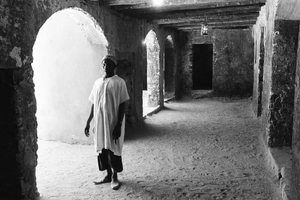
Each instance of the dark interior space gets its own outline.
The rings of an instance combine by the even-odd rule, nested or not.
[[[175,88],[174,87],[174,53],[174,49],[170,47],[165,49],[165,72],[164,76],[165,80],[165,93],[167,93],[174,92]]]
[[[145,71],[142,76],[143,76],[143,90],[147,90],[147,72],[145,69]]]
[[[212,81],[213,69],[212,65],[213,61],[213,45],[211,44],[195,44],[197,45],[193,45],[193,71],[192,75],[193,83],[193,90],[211,90],[212,88]]]
[[[260,45],[260,52],[259,67],[259,71],[258,75],[259,77],[258,90],[259,95],[258,96],[258,111],[257,115],[260,116],[261,116],[262,112],[262,105],[263,81],[263,74],[264,58],[264,50],[265,52],[263,41],[264,43],[264,30],[262,29]]]

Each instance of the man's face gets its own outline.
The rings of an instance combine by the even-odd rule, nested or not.
[[[109,77],[114,75],[115,73],[115,64],[113,63],[114,62],[108,59],[105,59],[103,62],[103,69],[105,73],[106,77]]]

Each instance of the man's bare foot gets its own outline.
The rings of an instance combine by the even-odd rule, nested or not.
[[[119,189],[121,184],[120,183],[118,180],[119,179],[113,179],[111,182],[111,188],[114,190],[118,190]]]
[[[94,181],[94,184],[97,185],[111,182],[112,181],[110,177],[111,176],[106,176],[100,181]]]

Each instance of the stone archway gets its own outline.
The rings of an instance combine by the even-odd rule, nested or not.
[[[68,8],[55,13],[48,19],[40,29],[35,42],[33,50],[34,63],[32,64],[34,72],[35,93],[37,101],[38,138],[45,140],[55,140],[70,143],[92,143],[92,140],[87,140],[82,133],[82,129],[87,121],[82,117],[89,113],[89,107],[88,96],[94,82],[103,73],[100,69],[102,59],[107,53],[107,49],[108,43],[100,28],[90,16],[79,9]]]
[[[155,107],[160,105],[160,61],[159,56],[160,52],[160,48],[156,34],[153,30],[150,30],[147,35],[145,39],[145,43],[147,48],[147,88],[146,93],[144,90],[144,103],[143,108],[148,107]]]
[[[33,80],[35,84],[35,94],[37,102],[37,110],[36,114],[38,125],[37,130],[38,138],[44,140],[52,140],[69,143],[74,143],[89,144],[93,143],[93,137],[88,138],[84,136],[83,131],[90,108],[88,97],[95,80],[104,74],[101,69],[101,60],[107,53],[108,43],[103,33],[101,28],[91,16],[79,8],[68,8],[55,13],[43,24],[38,33],[33,49],[34,62],[32,64],[34,75]],[[39,168],[44,166],[48,163],[39,163],[36,169],[37,185],[41,194],[46,189],[42,187],[47,180],[47,176],[39,173]],[[45,156],[39,154],[38,157]]]

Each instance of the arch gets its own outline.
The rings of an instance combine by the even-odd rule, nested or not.
[[[150,30],[147,35],[145,39],[145,42],[147,50],[147,64],[146,81],[144,77],[144,103],[143,107],[155,107],[160,105],[160,52],[160,47],[156,34],[153,30]],[[146,87],[145,86],[145,81],[146,83]]]
[[[85,118],[89,112],[90,108],[88,100],[88,95],[92,88],[94,81],[103,74],[99,67],[103,56],[107,54],[108,43],[101,28],[91,16],[80,8],[69,8],[59,11],[50,16],[40,29],[37,36],[33,49],[33,53],[34,61],[32,65],[34,72],[35,94],[37,101],[37,113],[36,113],[38,124],[37,132],[40,139],[49,140],[56,140],[69,143],[92,143],[92,139],[87,139],[82,133],[82,128],[86,122]]]

